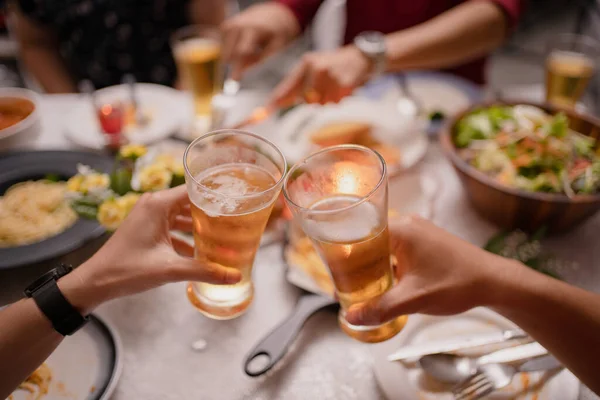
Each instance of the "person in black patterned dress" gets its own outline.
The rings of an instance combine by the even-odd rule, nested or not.
[[[16,23],[16,35],[19,42],[21,58],[28,71],[47,93],[62,93],[77,92],[78,81],[88,79],[98,88],[119,84],[125,74],[133,74],[137,81],[154,83],[172,86],[176,84],[177,74],[170,46],[170,36],[180,27],[191,24],[208,24],[218,26],[225,17],[225,0],[14,0],[12,7]]]

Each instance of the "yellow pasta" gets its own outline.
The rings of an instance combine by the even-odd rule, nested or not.
[[[23,182],[12,186],[0,200],[0,247],[12,247],[34,243],[59,234],[75,223],[77,216],[65,199],[66,184],[41,180]]]
[[[27,398],[38,400],[42,399],[48,392],[50,383],[52,380],[52,370],[44,363],[34,371],[24,382],[19,385],[18,389],[26,391],[32,395]]]

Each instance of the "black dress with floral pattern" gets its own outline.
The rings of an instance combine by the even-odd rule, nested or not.
[[[170,38],[174,31],[189,23],[186,13],[188,0],[18,0],[22,13],[40,25],[51,28],[57,35],[60,51],[72,75],[77,82],[88,78],[98,88],[119,84],[125,74],[132,73],[139,82],[148,82],[169,85],[173,85],[176,78],[176,68],[170,45]]]

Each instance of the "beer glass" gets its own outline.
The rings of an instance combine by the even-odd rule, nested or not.
[[[212,105],[212,98],[222,90],[223,70],[221,64],[221,37],[218,29],[214,27],[195,25],[182,28],[175,32],[172,38],[172,48],[181,82],[186,89],[190,90],[194,101],[195,122],[198,130],[206,132],[211,123]]]
[[[546,63],[546,100],[553,105],[566,108],[573,108],[582,96],[595,72],[597,63],[597,58],[600,54],[600,48],[597,42],[593,39],[585,36],[573,34],[563,34],[554,38],[548,45]]]
[[[232,319],[242,314],[251,303],[254,291],[251,277],[252,265],[273,206],[280,193],[287,165],[284,156],[274,144],[255,134],[234,130],[220,130],[205,135],[193,141],[188,147],[184,155],[185,178],[190,199],[194,228],[195,258],[202,262],[211,262],[239,270],[243,276],[241,282],[233,285],[215,285],[199,282],[189,282],[187,289],[188,298],[197,309],[207,316],[216,319]]]
[[[378,342],[386,340],[400,332],[406,321],[405,315],[378,326],[352,326],[345,318],[345,312],[349,306],[370,300],[386,292],[393,286],[394,277],[390,259],[390,250],[387,215],[388,195],[386,163],[378,153],[366,147],[355,145],[341,145],[324,149],[309,156],[292,167],[287,176],[283,190],[285,198],[296,220],[313,243],[328,268],[341,305],[339,320],[342,330],[355,339],[365,342]]]

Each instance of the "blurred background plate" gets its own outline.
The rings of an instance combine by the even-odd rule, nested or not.
[[[407,324],[399,335],[389,341],[373,345],[369,348],[374,359],[374,372],[381,389],[389,400],[453,400],[451,392],[452,385],[444,385],[430,378],[419,368],[415,366],[406,367],[402,362],[389,362],[386,357],[405,345],[425,343],[429,341],[468,336],[470,334],[484,333],[518,328],[514,324],[488,309],[478,308],[452,317],[437,317],[421,315],[410,315]],[[563,370],[553,376],[544,372],[533,372],[526,374],[517,374],[510,385],[506,388],[485,398],[523,400],[527,399],[548,400],[577,400],[579,395],[579,381],[569,370]]]
[[[131,143],[146,144],[153,143],[166,138],[184,129],[191,123],[192,107],[191,99],[188,94],[162,85],[139,83],[136,87],[136,95],[142,111],[149,119],[147,125],[133,130],[125,135]],[[66,118],[65,133],[68,139],[79,146],[91,149],[102,149],[105,144],[104,138],[91,100],[87,97],[82,96],[80,105],[73,110]],[[113,102],[120,101],[124,103],[129,103],[129,90],[127,85],[117,85],[98,90],[95,95],[98,103]]]
[[[300,105],[290,111],[281,118],[276,133],[270,137],[281,149],[288,159],[289,164],[296,162],[319,147],[310,141],[310,135],[318,130],[331,124],[344,123],[365,123],[371,126],[371,136],[378,142],[399,152],[399,162],[395,164],[388,162],[389,174],[412,167],[424,156],[428,146],[428,142],[424,132],[425,128],[422,121],[396,113],[393,102],[353,96],[343,100],[338,104],[329,104],[322,106],[309,104]]]
[[[48,393],[38,398],[42,400],[105,400],[109,399],[117,384],[122,368],[122,352],[120,339],[115,330],[107,323],[95,315],[91,315],[91,321],[74,335],[66,338],[45,362],[51,372],[52,379],[50,383]],[[12,396],[12,400],[28,400],[33,398],[29,392],[17,389]]]
[[[11,186],[22,181],[42,179],[49,174],[56,175],[62,179],[67,179],[77,173],[76,167],[78,163],[86,164],[99,171],[110,173],[114,162],[113,158],[106,155],[86,152],[68,151],[21,151],[0,153],[0,197]],[[28,245],[6,248],[0,248],[0,270],[28,265],[55,258],[77,249],[86,243],[101,236],[106,231],[95,221],[79,218],[75,224],[62,233],[39,242]]]

